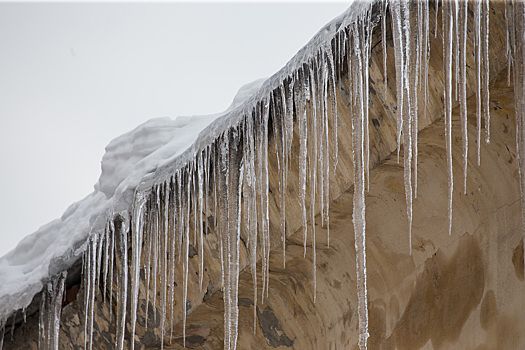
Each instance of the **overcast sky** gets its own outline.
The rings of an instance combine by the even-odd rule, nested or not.
[[[258,78],[269,77],[283,66],[321,27],[346,9],[350,2],[335,3],[138,3],[89,4],[73,3],[0,3],[0,256],[13,249],[20,240],[43,225],[61,216],[67,207],[90,193],[100,174],[100,160],[109,141],[153,117],[210,114],[226,110],[239,87]]]

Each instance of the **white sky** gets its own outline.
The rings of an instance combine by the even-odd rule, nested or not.
[[[90,193],[100,174],[100,160],[109,141],[153,117],[209,114],[223,111],[228,107],[239,87],[258,78],[270,76],[282,67],[322,26],[341,13],[349,6],[349,2],[327,3],[301,3],[296,1],[291,3],[123,3],[0,3],[0,257],[12,249],[22,238],[61,215],[67,207]]]

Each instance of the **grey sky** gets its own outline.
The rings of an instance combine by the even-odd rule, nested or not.
[[[347,8],[349,3],[324,3],[165,3],[156,4],[124,3],[103,4],[59,3],[0,3],[0,257],[13,248],[21,239],[62,214],[69,205],[90,193],[100,174],[100,160],[109,141],[153,117],[210,114],[226,109],[240,86],[262,77],[269,77],[284,65],[322,26]]]

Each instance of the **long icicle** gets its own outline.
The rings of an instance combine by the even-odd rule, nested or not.
[[[352,30],[353,47],[354,55],[349,61],[349,65],[355,65],[355,67],[349,67],[349,71],[353,72],[353,81],[356,86],[354,98],[357,103],[356,108],[357,112],[352,117],[352,134],[354,173],[354,194],[353,217],[355,240],[357,285],[359,337],[358,344],[361,350],[367,349],[367,340],[369,336],[368,329],[368,319],[366,269],[366,238],[365,234],[366,230],[365,211],[365,187],[364,136],[365,130],[364,125],[365,119],[363,94],[368,92],[363,92],[363,78],[362,71],[363,67],[359,30],[363,30],[358,22]]]
[[[451,18],[452,11],[450,2],[445,1],[443,4],[443,41],[444,73],[445,86],[444,99],[445,103],[444,107],[445,117],[445,139],[447,158],[448,186],[448,232],[451,236],[452,228],[452,212],[453,178],[452,155],[452,56],[453,34],[453,22]]]
[[[468,141],[467,118],[467,106],[466,83],[467,76],[466,75],[466,55],[467,29],[468,7],[468,2],[464,1],[460,1],[459,16],[458,22],[459,26],[457,29],[459,32],[459,41],[458,45],[459,49],[459,64],[460,68],[458,89],[459,89],[460,112],[462,135],[463,159],[463,188],[464,194],[466,194],[467,186],[467,176],[468,154]]]
[[[306,99],[309,94],[309,86],[307,82],[306,73],[303,65],[303,67],[297,80],[299,81],[299,86],[296,92],[296,101],[295,103],[298,109],[299,139],[300,144],[299,149],[299,195],[301,206],[303,226],[303,258],[306,254],[307,226],[306,201],[306,182],[307,154],[308,150],[307,145],[308,123],[306,107]]]
[[[480,166],[480,158],[481,136],[481,117],[482,113],[481,104],[481,64],[482,66],[481,57],[481,0],[473,0],[474,24],[473,22],[474,34],[474,43],[475,75],[476,82],[475,89],[476,102],[477,136],[477,165]]]
[[[481,59],[482,63],[481,68],[482,72],[481,81],[482,86],[481,89],[483,105],[482,109],[485,120],[485,142],[490,144],[490,111],[489,104],[490,100],[489,89],[489,80],[490,76],[489,63],[489,16],[490,12],[489,5],[489,0],[481,0],[481,50]]]
[[[127,264],[128,258],[128,244],[126,224],[124,220],[120,215],[115,219],[117,222],[118,247],[120,264],[119,288],[118,293],[118,312],[117,329],[116,340],[117,344],[116,348],[119,350],[124,350],[124,342],[126,323],[127,288],[128,282],[128,268]]]
[[[137,314],[138,299],[140,280],[140,264],[142,248],[143,234],[143,210],[146,203],[146,196],[140,192],[135,193],[135,200],[133,206],[133,222],[131,228],[132,242],[131,279],[131,318],[130,322],[131,330],[130,348],[133,350],[135,345],[134,339],[135,335],[135,329]]]
[[[310,111],[311,125],[310,132],[311,142],[308,143],[312,148],[309,157],[309,174],[310,198],[310,211],[311,213],[310,222],[312,229],[312,243],[313,265],[313,274],[314,294],[313,298],[315,304],[316,298],[316,239],[315,216],[315,205],[317,178],[317,166],[318,148],[317,139],[318,135],[317,128],[317,109],[316,92],[315,69],[313,66],[316,61],[312,61],[309,66],[310,86],[310,107],[311,105]]]

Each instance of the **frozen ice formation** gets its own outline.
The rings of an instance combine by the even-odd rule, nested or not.
[[[173,336],[174,273],[177,264],[182,264],[184,301],[188,298],[189,249],[191,240],[199,251],[199,286],[202,290],[204,232],[210,224],[218,233],[224,310],[224,349],[237,348],[238,322],[239,244],[241,230],[247,235],[248,259],[253,278],[254,304],[268,296],[270,255],[269,164],[269,138],[272,134],[279,175],[279,219],[283,249],[286,241],[286,197],[293,136],[298,137],[298,196],[303,225],[305,254],[308,236],[312,239],[314,302],[316,297],[315,216],[320,212],[321,224],[329,229],[330,173],[335,171],[338,161],[338,119],[337,108],[338,80],[349,80],[348,99],[352,122],[352,159],[354,166],[353,223],[355,238],[359,339],[359,349],[367,349],[368,331],[365,196],[369,186],[370,160],[368,127],[369,95],[369,67],[373,30],[380,22],[382,27],[384,83],[388,82],[385,50],[386,16],[391,16],[396,81],[397,111],[396,115],[398,151],[403,148],[405,198],[410,238],[412,222],[412,200],[417,197],[418,118],[426,115],[431,31],[442,31],[443,48],[445,142],[447,155],[449,235],[452,231],[452,109],[454,101],[460,105],[463,174],[462,191],[466,192],[467,156],[467,100],[466,49],[468,12],[473,12],[474,72],[476,107],[478,154],[484,124],[484,142],[490,142],[489,85],[489,0],[439,2],[399,0],[377,0],[353,3],[347,11],[328,24],[282,69],[269,79],[255,82],[240,92],[228,110],[222,114],[202,117],[151,120],[109,143],[102,164],[102,174],[93,194],[72,206],[62,218],[43,227],[0,260],[0,317],[3,327],[9,314],[28,305],[34,295],[45,286],[46,304],[42,307],[41,338],[47,349],[56,345],[57,329],[48,325],[57,318],[56,300],[63,294],[64,278],[58,275],[82,254],[84,261],[86,347],[93,348],[92,338],[95,286],[102,284],[104,289],[116,287],[118,300],[116,348],[123,349],[126,314],[131,322],[132,349],[138,304],[139,281],[142,277],[147,288],[147,301],[160,308],[162,334]],[[507,49],[506,53],[515,88],[517,139],[523,218],[525,223],[525,6],[522,0],[506,0],[505,5]],[[441,6],[442,26],[430,27],[430,4],[437,11]],[[182,302],[183,328],[189,311],[187,302]],[[116,263],[130,260],[117,272]],[[260,258],[262,270],[257,274],[257,262]]]

